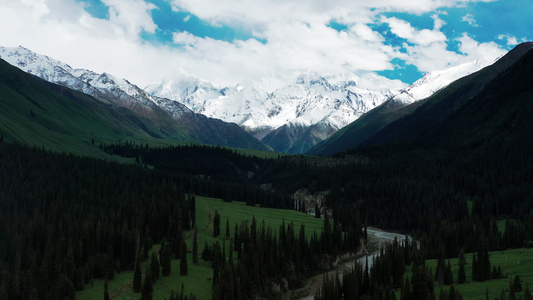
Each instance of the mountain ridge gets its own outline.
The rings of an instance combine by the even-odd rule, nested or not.
[[[409,139],[428,128],[436,125],[441,122],[475,97],[497,78],[511,68],[527,53],[533,49],[533,42],[520,44],[493,64],[450,84],[447,88],[429,98],[412,112],[382,128],[381,130],[363,142],[362,145],[373,145],[403,139]]]
[[[359,118],[330,137],[306,152],[308,154],[329,156],[336,152],[345,151],[363,144],[385,127],[411,113],[428,100],[451,85],[455,82],[478,72],[487,66],[488,62],[478,61],[474,61],[443,70],[426,73],[423,77],[401,92],[393,96],[379,106],[363,115]]]
[[[407,106],[395,105],[393,101],[389,101],[360,118],[326,141],[314,148],[307,154],[326,155],[344,151],[353,152],[359,147],[379,147],[379,145],[386,145],[398,147],[404,147],[415,141],[420,144],[437,145],[444,135],[451,139],[447,130],[458,127],[449,120],[459,111],[469,107],[471,116],[475,116],[475,105],[480,112],[488,109],[480,94],[491,88],[497,80],[509,73],[511,69],[518,68],[519,61],[525,61],[526,54],[533,62],[533,42],[520,44],[493,64],[460,79],[455,81],[430,97]],[[462,131],[469,132],[475,136],[481,133],[473,133],[467,126],[456,132],[457,136],[462,136]],[[462,115],[460,123],[468,123],[469,117]],[[479,124],[469,124],[473,128],[479,128]],[[473,99],[479,99],[474,104]],[[531,60],[525,62],[532,64]]]
[[[263,90],[260,84],[250,82],[230,87],[219,88],[214,84],[187,77],[180,82],[171,80],[165,81],[159,84],[149,86],[145,89],[152,95],[162,96],[182,102],[194,111],[235,123],[241,126],[277,151],[286,152],[296,152],[290,149],[294,143],[314,145],[316,142],[309,139],[311,135],[319,141],[348,124],[365,112],[377,106],[394,94],[394,90],[388,89],[372,90],[360,87],[354,80],[359,79],[354,75],[348,76],[334,83],[315,72],[302,73],[294,79],[271,91]],[[318,134],[310,134],[309,129]],[[279,141],[276,136],[283,137]],[[324,132],[321,128],[327,128]]]
[[[194,113],[184,105],[171,100],[153,96],[125,79],[120,79],[104,72],[100,74],[89,70],[81,69],[74,69],[68,65],[43,55],[37,54],[23,47],[13,48],[0,47],[0,57],[5,59],[11,64],[22,69],[27,72],[51,82],[77,90],[94,97],[104,103],[110,105],[129,109],[150,120],[165,135],[172,131],[173,123],[178,123],[183,130],[188,132],[187,137],[176,136],[177,139],[185,141],[225,146],[263,150],[269,149],[236,125],[218,120]]]

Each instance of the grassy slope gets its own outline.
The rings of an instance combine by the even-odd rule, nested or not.
[[[51,84],[23,72],[11,66],[4,61],[0,61],[0,132],[8,142],[18,142],[45,148],[51,150],[69,152],[84,155],[100,157],[107,157],[96,145],[105,142],[123,140],[127,139],[150,144],[162,144],[164,140],[153,137],[149,133],[158,131],[151,123],[129,111],[112,108],[87,95]],[[178,142],[166,140],[166,144]],[[95,145],[91,144],[94,139]]]
[[[466,254],[465,256],[467,263],[465,267],[467,282],[466,284],[454,284],[454,287],[461,292],[465,300],[470,300],[485,299],[485,294],[488,287],[490,300],[499,297],[502,289],[508,289],[510,280],[514,278],[515,275],[519,275],[522,283],[522,287],[525,289],[526,283],[533,284],[533,249],[515,249],[490,253],[490,258],[491,266],[501,266],[504,278],[496,280],[492,280],[484,282],[475,282],[471,280],[472,276],[471,264],[472,260],[472,254]],[[452,267],[452,271],[455,283],[457,281],[458,267],[458,258],[450,260]],[[429,260],[426,263],[434,273],[437,265],[437,260]],[[441,287],[435,282],[435,290],[437,298]],[[411,268],[408,268],[407,276],[411,277]],[[443,286],[444,291],[450,288],[448,286]],[[400,295],[398,291],[397,296],[398,300]]]
[[[154,146],[174,145],[199,142],[195,135],[204,137],[217,132],[223,136],[211,137],[211,139],[226,139],[234,144],[240,141],[244,146],[248,137],[251,148],[254,139],[246,134],[235,125],[227,124],[220,121],[218,126],[226,131],[219,132],[209,127],[198,127],[198,124],[186,125],[176,122],[161,112],[147,108],[143,111],[145,115],[152,116],[155,121],[151,121],[129,109],[109,106],[85,94],[47,82],[24,72],[0,59],[0,133],[6,142],[16,142],[44,148],[50,150],[103,158],[110,158],[97,147],[101,143],[117,142],[126,140]],[[249,150],[251,155],[277,157],[277,154],[268,154],[267,151]],[[205,135],[200,132],[194,133],[190,130],[205,131]]]
[[[305,224],[306,232],[310,237],[315,229],[318,233],[322,228],[323,220],[305,214],[290,210],[282,210],[247,206],[241,202],[226,203],[219,199],[200,197],[196,197],[196,203],[199,251],[202,251],[205,240],[210,244],[218,240],[223,244],[224,240],[221,236],[216,239],[212,237],[213,231],[213,226],[208,215],[214,216],[215,209],[221,216],[221,235],[224,236],[226,231],[226,219],[230,220],[231,235],[233,235],[235,223],[239,224],[243,221],[251,222],[253,216],[255,216],[260,227],[264,219],[265,224],[277,230],[284,220],[287,225],[292,220],[298,230],[301,223]],[[193,293],[200,299],[210,299],[212,282],[210,279],[213,275],[210,263],[207,263],[200,259],[200,265],[195,267],[192,263],[192,255],[188,254],[188,266],[189,274],[185,276],[179,276],[179,260],[172,260],[172,274],[168,277],[163,277],[154,284],[154,300],[169,298],[171,290],[176,292],[181,290],[181,283],[185,285],[185,294]],[[116,275],[114,280],[109,282],[109,289],[111,297],[115,299],[139,299],[141,294],[136,294],[131,291],[131,284],[133,277],[133,272],[123,272]],[[95,280],[92,285],[86,285],[85,290],[76,294],[76,299],[83,300],[103,299],[104,282],[100,280]],[[188,249],[192,249],[192,231],[186,233]],[[142,267],[144,271],[147,262]]]
[[[366,139],[377,132],[385,126],[389,124],[414,110],[420,104],[416,103],[406,107],[391,100],[386,102],[363,115],[352,123],[341,129],[333,135],[310,149],[306,154],[329,156],[337,152],[345,151],[349,149],[357,147]]]

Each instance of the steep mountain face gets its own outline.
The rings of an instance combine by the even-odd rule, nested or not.
[[[307,152],[307,154],[328,156],[334,153],[357,147],[362,143],[387,125],[411,113],[429,98],[445,88],[455,81],[478,71],[493,62],[481,61],[474,61],[444,70],[431,72],[427,73],[420,79],[407,88],[390,98],[379,106],[363,115],[352,123],[338,131],[326,140],[318,144]]]
[[[181,103],[167,99],[153,96],[124,79],[120,79],[106,73],[99,74],[88,70],[71,68],[70,66],[45,56],[36,54],[22,47],[14,48],[8,48],[0,47],[0,57],[16,67],[50,82],[74,89],[94,97],[107,104],[129,109],[154,123],[162,134],[174,137],[179,140],[244,148],[267,150],[265,146],[236,125],[209,118],[193,112]],[[175,132],[174,127],[179,124],[180,132]]]
[[[333,84],[319,74],[310,72],[299,76],[293,81],[276,88],[272,91],[266,91],[264,85],[252,82],[248,82],[232,87],[220,88],[212,84],[189,77],[177,80],[169,80],[157,85],[148,86],[146,90],[151,94],[180,101],[196,112],[238,124],[275,150],[283,152],[302,153],[368,111],[379,105],[392,96],[397,90],[385,89],[371,90],[357,86],[357,76],[346,77],[342,80],[338,80]]]
[[[470,103],[472,99],[476,98],[485,88],[489,88],[493,81],[507,72],[512,68],[516,68],[517,61],[522,60],[523,56],[533,48],[533,42],[520,44],[492,65],[454,82],[446,88],[429,98],[423,103],[409,114],[402,118],[386,126],[361,143],[363,145],[371,145],[403,140],[411,140],[429,129],[442,123],[459,110],[466,104]],[[482,111],[487,108],[483,101],[478,101],[478,109]],[[430,136],[426,136],[426,140],[430,140]],[[432,139],[436,138],[431,136]]]
[[[162,139],[189,138],[179,134],[186,131],[176,124],[172,129],[171,136],[166,135],[155,127],[150,121],[130,110],[121,107],[111,106],[83,93],[51,83],[31,75],[19,69],[0,59],[0,130],[2,138],[6,141],[24,143],[30,145],[43,146],[50,150],[71,152],[93,156],[106,156],[98,147],[101,143],[126,139],[141,142],[156,142]]]

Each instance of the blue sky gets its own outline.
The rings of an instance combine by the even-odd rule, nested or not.
[[[136,82],[141,86],[171,76],[191,75],[223,85],[235,84],[244,80],[284,79],[293,77],[302,72],[315,71],[328,77],[349,72],[360,76],[375,73],[391,80],[391,84],[409,84],[420,78],[425,72],[447,68],[476,59],[490,61],[510,50],[518,43],[533,39],[530,19],[533,14],[533,0],[379,0],[375,1],[339,0],[329,3],[317,0],[268,0],[254,1],[228,0],[38,0],[13,1],[0,0],[0,25],[4,28],[13,28],[0,33],[0,44],[4,46],[24,45],[32,50],[66,62],[74,66],[109,72]]]

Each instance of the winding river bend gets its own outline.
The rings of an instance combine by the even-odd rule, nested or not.
[[[390,232],[389,232],[374,228],[367,228],[368,240],[368,244],[372,245],[372,248],[377,249],[373,252],[365,255],[357,259],[354,259],[341,265],[335,270],[327,273],[330,276],[339,271],[339,276],[342,276],[342,270],[346,269],[350,269],[355,266],[356,262],[365,265],[367,258],[369,267],[371,267],[374,260],[379,254],[379,251],[382,245],[392,243],[396,238],[401,243],[406,239],[406,235]],[[306,291],[308,295],[299,300],[314,300],[314,295],[315,291],[322,283],[323,274],[311,278],[309,282],[302,290]],[[411,241],[412,237],[407,236]]]

